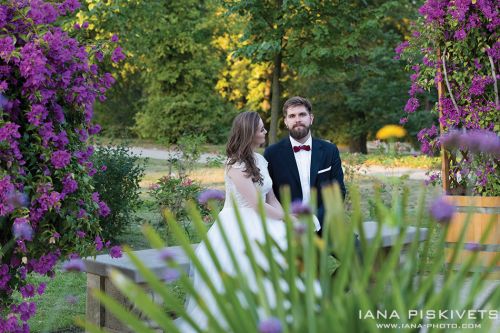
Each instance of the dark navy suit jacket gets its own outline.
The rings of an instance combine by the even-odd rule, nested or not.
[[[341,165],[341,161],[338,149],[334,144],[321,140],[312,138],[312,149],[310,175],[310,181],[311,187],[317,188],[317,217],[322,226],[324,215],[324,208],[321,193],[321,188],[334,182],[339,184],[342,194],[345,198],[346,191],[343,179],[343,173]],[[265,149],[264,156],[268,162],[268,170],[273,182],[273,190],[280,202],[280,189],[284,184],[290,187],[292,201],[297,200],[302,200],[302,190],[298,171],[291,143],[289,137],[287,137]]]

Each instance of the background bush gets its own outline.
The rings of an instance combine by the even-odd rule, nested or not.
[[[108,216],[100,218],[99,222],[101,226],[103,238],[114,240],[121,234],[136,220],[135,211],[140,206],[142,202],[140,198],[140,181],[144,175],[145,171],[145,161],[141,161],[137,155],[132,154],[129,148],[124,143],[116,146],[101,146],[96,149],[92,159],[94,165],[98,171],[94,177],[94,184],[95,188],[101,195],[101,199],[105,201],[111,210],[111,212]]]

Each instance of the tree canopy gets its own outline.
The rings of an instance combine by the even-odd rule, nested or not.
[[[397,122],[402,113],[409,84],[402,65],[394,59],[394,48],[410,34],[409,21],[417,14],[418,3],[402,3],[398,1],[347,1],[257,0],[247,1],[225,0],[166,2],[136,0],[132,1],[108,1],[90,0],[78,18],[79,22],[90,21],[89,38],[110,38],[108,31],[117,31],[127,57],[126,64],[119,72],[121,78],[104,103],[96,109],[105,129],[129,130],[133,135],[174,143],[184,134],[205,133],[208,141],[216,143],[225,141],[231,120],[239,110],[250,109],[259,112],[270,129],[270,143],[282,135],[281,107],[285,99],[293,95],[301,95],[312,100],[316,118],[315,134],[337,142],[349,144],[351,151],[366,152],[366,143],[383,124]],[[428,115],[411,118],[405,126],[414,135],[421,122],[432,122]]]

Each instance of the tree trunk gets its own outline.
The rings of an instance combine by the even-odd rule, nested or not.
[[[349,152],[352,153],[358,153],[367,154],[367,135],[366,133],[362,133],[358,135],[350,138],[349,143]]]
[[[277,138],[278,120],[280,112],[281,93],[280,80],[281,74],[282,54],[281,50],[275,57],[273,63],[272,93],[271,106],[271,118],[269,134],[269,143],[272,144],[277,142]]]

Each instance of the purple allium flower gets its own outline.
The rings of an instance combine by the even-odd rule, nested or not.
[[[80,230],[76,231],[76,234],[78,238],[84,238],[86,235],[86,233]]]
[[[407,123],[408,122],[408,118],[406,117],[402,117],[399,122],[402,126],[403,125]]]
[[[312,213],[312,210],[310,206],[300,200],[296,200],[292,202],[291,207],[291,211],[293,215],[308,215]]]
[[[474,153],[482,153],[489,154],[496,157],[500,156],[500,137],[494,132],[486,130],[473,130],[465,132],[462,132],[458,130],[453,130],[440,137],[440,139],[443,145],[450,150],[459,148],[462,149],[466,149]]]
[[[175,260],[176,256],[176,254],[172,249],[167,247],[168,248],[163,248],[163,249],[159,251],[159,258],[162,260],[166,261],[170,261]]]
[[[14,220],[13,227],[13,233],[15,238],[19,240],[26,240],[31,241],[33,237],[33,230],[31,226],[26,218],[17,218]]]
[[[163,273],[163,279],[168,283],[174,282],[175,281],[179,279],[181,275],[179,270],[174,268],[166,268],[164,272]]]
[[[299,222],[299,223],[294,224],[293,228],[295,233],[298,235],[302,235],[306,232],[307,228],[307,225]]]
[[[209,189],[202,191],[198,196],[198,202],[201,204],[206,204],[208,201],[213,200],[222,201],[225,199],[225,195],[222,191],[214,189]]]
[[[430,215],[439,223],[449,223],[451,220],[455,212],[455,206],[451,205],[444,197],[439,197],[430,205],[429,210]]]
[[[480,251],[484,248],[483,247],[481,244],[475,243],[465,243],[464,245],[464,249],[470,251],[474,252],[479,251]]]
[[[440,141],[445,148],[449,149],[453,149],[458,147],[460,143],[461,139],[461,132],[458,130],[452,130],[445,134],[440,137]]]
[[[111,36],[111,41],[116,43],[117,42],[119,41],[119,38],[117,34],[113,34],[112,38]]]
[[[122,251],[121,247],[117,245],[118,246],[114,246],[110,249],[110,253],[109,253],[112,258],[118,258],[122,257]]]
[[[63,265],[63,270],[67,272],[80,272],[85,271],[85,266],[84,262],[80,259],[69,259],[71,260],[65,262]]]
[[[84,29],[87,29],[89,27],[89,23],[90,22],[86,21],[84,22],[83,23],[81,27]]]
[[[272,317],[268,318],[260,321],[258,325],[258,329],[260,333],[281,333],[282,331],[282,326],[281,322],[278,318]]]

